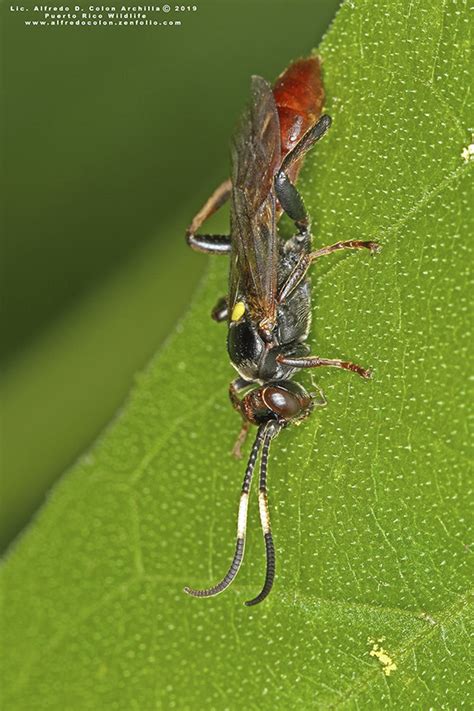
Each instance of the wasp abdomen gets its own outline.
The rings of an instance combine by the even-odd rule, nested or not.
[[[275,83],[273,91],[280,122],[281,148],[283,157],[298,141],[311,126],[315,124],[321,114],[324,101],[324,90],[322,82],[320,60],[318,56],[298,60],[289,66],[280,76]]]

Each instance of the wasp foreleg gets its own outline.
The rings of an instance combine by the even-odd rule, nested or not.
[[[248,432],[250,427],[250,423],[246,420],[243,420],[241,429],[238,435],[231,452],[233,457],[237,459],[242,459],[242,448],[247,438]]]
[[[245,414],[242,410],[242,406],[241,401],[238,396],[238,392],[254,384],[241,378],[237,378],[229,384],[229,396],[231,403],[235,410],[241,414],[242,418],[242,426],[232,450],[232,454],[235,458],[240,459],[242,458],[242,447],[246,440],[250,426],[250,422],[246,419]]]

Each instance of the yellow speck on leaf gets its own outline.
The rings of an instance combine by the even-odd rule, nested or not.
[[[378,640],[374,640],[369,638],[367,643],[372,644],[372,648],[369,653],[372,657],[377,658],[382,665],[383,669],[383,673],[387,676],[390,676],[391,673],[397,669],[397,665],[392,659],[386,651],[380,644],[386,638],[382,638]]]
[[[465,163],[467,163],[473,160],[474,160],[474,135],[473,133],[472,141],[469,145],[463,148],[461,155]]]
[[[102,662],[98,668],[96,674],[97,679],[103,679],[107,676],[108,670],[108,668],[106,664]]]

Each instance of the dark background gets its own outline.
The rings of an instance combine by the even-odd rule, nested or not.
[[[318,23],[309,25],[307,17],[314,18],[315,0],[256,2],[204,0],[195,13],[169,13],[169,19],[182,19],[182,27],[138,28],[25,28],[22,16],[3,7],[4,120],[2,142],[4,161],[0,188],[5,198],[1,250],[2,284],[1,394],[2,404],[2,505],[0,545],[7,545],[37,509],[50,485],[92,441],[114,414],[132,384],[134,372],[142,368],[184,310],[206,265],[206,258],[187,249],[182,235],[193,213],[228,172],[228,139],[247,96],[250,74],[261,74],[272,81],[292,59],[309,53],[319,42],[339,4],[337,0],[318,0]],[[211,222],[211,228],[226,230],[226,213]]]

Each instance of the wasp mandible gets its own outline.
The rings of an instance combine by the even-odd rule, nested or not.
[[[195,217],[187,231],[187,243],[195,250],[209,254],[227,254],[230,259],[228,296],[219,300],[212,312],[213,319],[228,322],[227,345],[230,360],[239,375],[229,386],[231,404],[241,415],[243,423],[234,451],[237,457],[251,423],[258,427],[246,469],[240,497],[235,554],[227,573],[219,583],[207,589],[185,588],[185,592],[196,597],[212,597],[226,589],[235,578],[243,560],[247,520],[248,500],[254,468],[260,453],[259,510],[266,551],[266,573],[261,593],[244,604],[250,606],[262,602],[271,590],[275,574],[275,553],[271,530],[267,494],[267,469],[270,443],[287,424],[307,418],[317,403],[313,394],[291,379],[299,369],[330,366],[351,371],[370,379],[370,371],[351,362],[310,355],[306,342],[311,324],[311,295],[307,272],[312,263],[325,255],[344,249],[364,249],[377,252],[380,245],[371,241],[352,240],[339,242],[316,250],[312,249],[309,217],[295,184],[304,156],[324,135],[331,125],[330,116],[321,114],[324,98],[320,58],[311,57],[293,62],[277,80],[273,87],[260,76],[252,76],[250,102],[241,118],[231,144],[231,178],[218,187]],[[198,233],[202,223],[230,198],[230,235],[212,235]],[[283,211],[293,220],[296,230],[294,236],[285,240],[278,234],[277,223]]]

